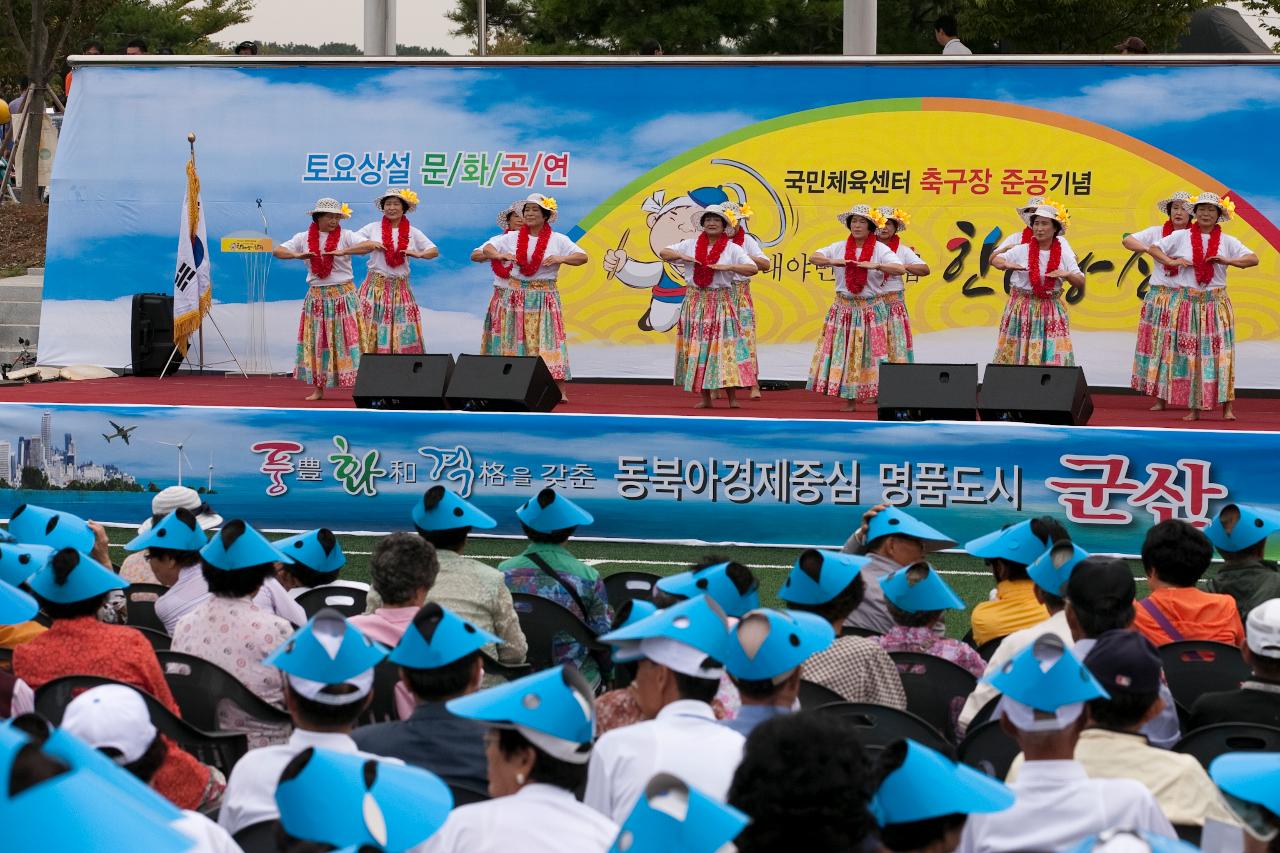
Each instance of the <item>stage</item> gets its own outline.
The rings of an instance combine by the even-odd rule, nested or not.
[[[127,376],[114,379],[44,383],[0,388],[0,402],[30,403],[73,403],[105,406],[122,405],[165,405],[316,409],[353,409],[351,389],[327,389],[324,401],[303,401],[310,388],[284,376],[200,376],[184,372],[164,379]],[[759,401],[742,398],[741,409],[729,409],[725,400],[717,400],[712,410],[693,409],[696,397],[668,384],[579,381],[568,385],[569,402],[557,406],[555,414],[648,415],[747,418],[874,421],[877,415],[873,405],[860,404],[857,413],[839,411],[843,401],[800,389],[767,391]],[[1175,429],[1280,431],[1280,396],[1245,397],[1236,401],[1237,422],[1223,421],[1219,411],[1204,413],[1198,422],[1182,422],[1183,411],[1150,412],[1151,399],[1130,393],[1095,391],[1092,396],[1095,408],[1089,426],[1170,428]]]

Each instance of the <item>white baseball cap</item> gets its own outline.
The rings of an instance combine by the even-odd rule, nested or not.
[[[157,737],[157,730],[151,720],[146,703],[141,694],[131,687],[121,684],[97,686],[86,691],[72,700],[66,708],[61,728],[97,749],[112,748],[122,753],[114,760],[120,764],[131,764],[143,756]]]
[[[1248,614],[1246,624],[1246,640],[1249,648],[1254,654],[1270,658],[1280,658],[1280,598],[1273,598],[1253,608]]]

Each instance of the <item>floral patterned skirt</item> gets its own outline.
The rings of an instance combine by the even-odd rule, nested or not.
[[[746,338],[753,369],[758,379],[758,361],[756,323],[753,299],[751,293],[749,280],[735,281],[733,288],[740,326]]]
[[[692,392],[725,388],[748,388],[757,381],[755,362],[747,333],[743,325],[734,288],[688,288],[682,307],[677,332],[674,384]]]
[[[362,350],[367,353],[408,353],[415,354],[424,352],[419,308],[413,295],[407,276],[395,278],[370,271],[359,290],[363,337]]]
[[[308,384],[327,387],[354,387],[359,364],[362,338],[358,294],[352,282],[337,285],[311,286],[304,300],[298,333],[295,378]]]
[[[522,281],[512,277],[507,287],[495,287],[488,307],[481,344],[482,354],[510,356],[541,356],[555,380],[567,380],[571,378],[561,302],[554,280]]]
[[[1168,287],[1151,285],[1143,301],[1136,341],[1131,380],[1131,388],[1147,395],[1158,396],[1159,372],[1172,332],[1170,305],[1174,290]]]
[[[901,292],[865,297],[838,293],[827,315],[820,340],[813,356],[807,388],[826,395],[852,400],[868,401],[877,398],[879,366],[882,362],[908,363],[913,361],[913,344],[909,318]]]
[[[1171,406],[1205,410],[1234,400],[1235,364],[1234,323],[1233,307],[1224,287],[1200,291],[1181,287],[1172,298],[1169,310],[1171,317],[1171,335],[1159,371],[1158,394]]]
[[[1015,288],[1010,296],[1001,320],[996,351],[991,362],[999,364],[1042,365],[1071,366],[1075,364],[1067,314],[1060,298],[1060,291],[1056,291],[1052,297],[1038,297],[1029,291]]]

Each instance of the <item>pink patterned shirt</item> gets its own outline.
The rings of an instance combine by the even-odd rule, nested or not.
[[[899,652],[912,652],[928,654],[942,658],[958,665],[969,671],[977,678],[982,678],[987,664],[972,647],[960,641],[937,636],[931,627],[905,627],[897,625],[884,634],[874,638],[879,643],[886,653]]]

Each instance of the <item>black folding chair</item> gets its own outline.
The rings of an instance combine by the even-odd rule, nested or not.
[[[513,604],[528,644],[527,660],[533,671],[540,671],[555,666],[554,643],[557,636],[561,634],[569,635],[578,644],[588,649],[605,652],[607,647],[597,642],[595,634],[572,612],[555,602],[543,597],[524,593],[512,593]]]
[[[1204,693],[1234,690],[1252,675],[1238,648],[1227,644],[1209,641],[1191,640],[1166,644],[1158,648],[1168,686],[1176,702],[1190,708],[1198,697]]]
[[[174,714],[152,695],[131,685],[124,684],[139,692],[146,702],[151,719],[158,731],[168,737],[203,763],[217,768],[228,776],[235,764],[248,750],[247,737],[244,733],[211,733],[202,731]],[[87,675],[71,675],[52,680],[35,691],[35,706],[38,713],[56,725],[61,723],[66,707],[75,695],[89,688],[105,684],[123,684],[112,679]]]
[[[1225,753],[1245,751],[1280,752],[1280,728],[1244,723],[1223,723],[1203,727],[1186,734],[1173,747],[1173,751],[1194,756],[1207,769],[1213,759]]]
[[[506,664],[481,651],[482,666],[486,674],[495,675],[508,680],[513,680],[532,673],[533,669],[530,664],[526,662],[517,664]]]
[[[291,726],[291,718],[288,713],[266,702],[247,688],[233,675],[212,662],[190,654],[168,650],[158,650],[157,654],[167,682],[181,710],[185,721],[202,730],[213,732],[219,731],[217,709],[220,700],[227,699],[249,716],[264,723],[279,726]]]
[[[844,697],[827,687],[818,683],[805,680],[801,680],[798,695],[798,699],[802,710],[813,710],[829,704],[845,702]]]
[[[368,591],[357,587],[337,586],[330,585],[312,589],[299,595],[295,600],[303,609],[309,619],[322,609],[329,608],[337,610],[345,617],[363,614],[366,608]]]
[[[458,783],[448,782],[448,786],[453,796],[454,808],[475,803],[487,801],[492,798],[487,790],[483,791],[471,786]]]
[[[871,638],[881,636],[881,633],[873,630],[849,625],[844,625],[841,629],[841,636],[844,637],[850,636]]]
[[[972,731],[984,723],[990,720],[994,717],[995,710],[999,703],[1002,695],[997,694],[983,706],[969,723],[968,727],[968,731]]]
[[[244,853],[279,853],[279,842],[280,820],[268,820],[246,826],[232,835],[233,839]]]
[[[369,706],[358,719],[358,726],[399,720],[395,700],[396,685],[400,680],[400,666],[390,660],[383,660],[376,665],[374,671],[374,682],[372,692],[372,700]]]
[[[923,719],[909,712],[875,704],[838,702],[824,705],[816,709],[815,713],[840,715],[850,720],[858,730],[857,735],[862,746],[874,756],[891,743],[904,738],[910,738],[949,756],[954,749],[939,732]]]
[[[0,648],[0,668],[8,672],[12,673],[13,668],[12,664],[13,656],[13,650],[9,648]]]
[[[931,654],[901,651],[889,653],[896,666],[907,697],[907,710],[923,719],[953,742],[956,741],[954,718],[965,699],[974,689],[977,682],[971,672],[952,662]]]
[[[959,761],[997,779],[1004,780],[1012,763],[1021,750],[1016,742],[1005,733],[998,720],[990,720],[976,726],[971,726],[966,736],[957,747],[957,757]]]
[[[991,639],[977,647],[978,654],[986,661],[989,661],[1005,638],[1004,636]]]
[[[621,571],[609,575],[604,578],[604,583],[609,602],[615,608],[627,599],[639,599],[647,601],[651,599],[653,590],[660,576],[656,574],[642,571]]]
[[[172,638],[166,633],[151,628],[130,624],[129,627],[133,628],[142,634],[149,642],[156,652],[170,650]]]
[[[156,599],[168,592],[168,587],[158,584],[133,583],[124,590],[128,624],[134,627],[147,628],[167,635],[166,627],[156,614],[155,609]]]

